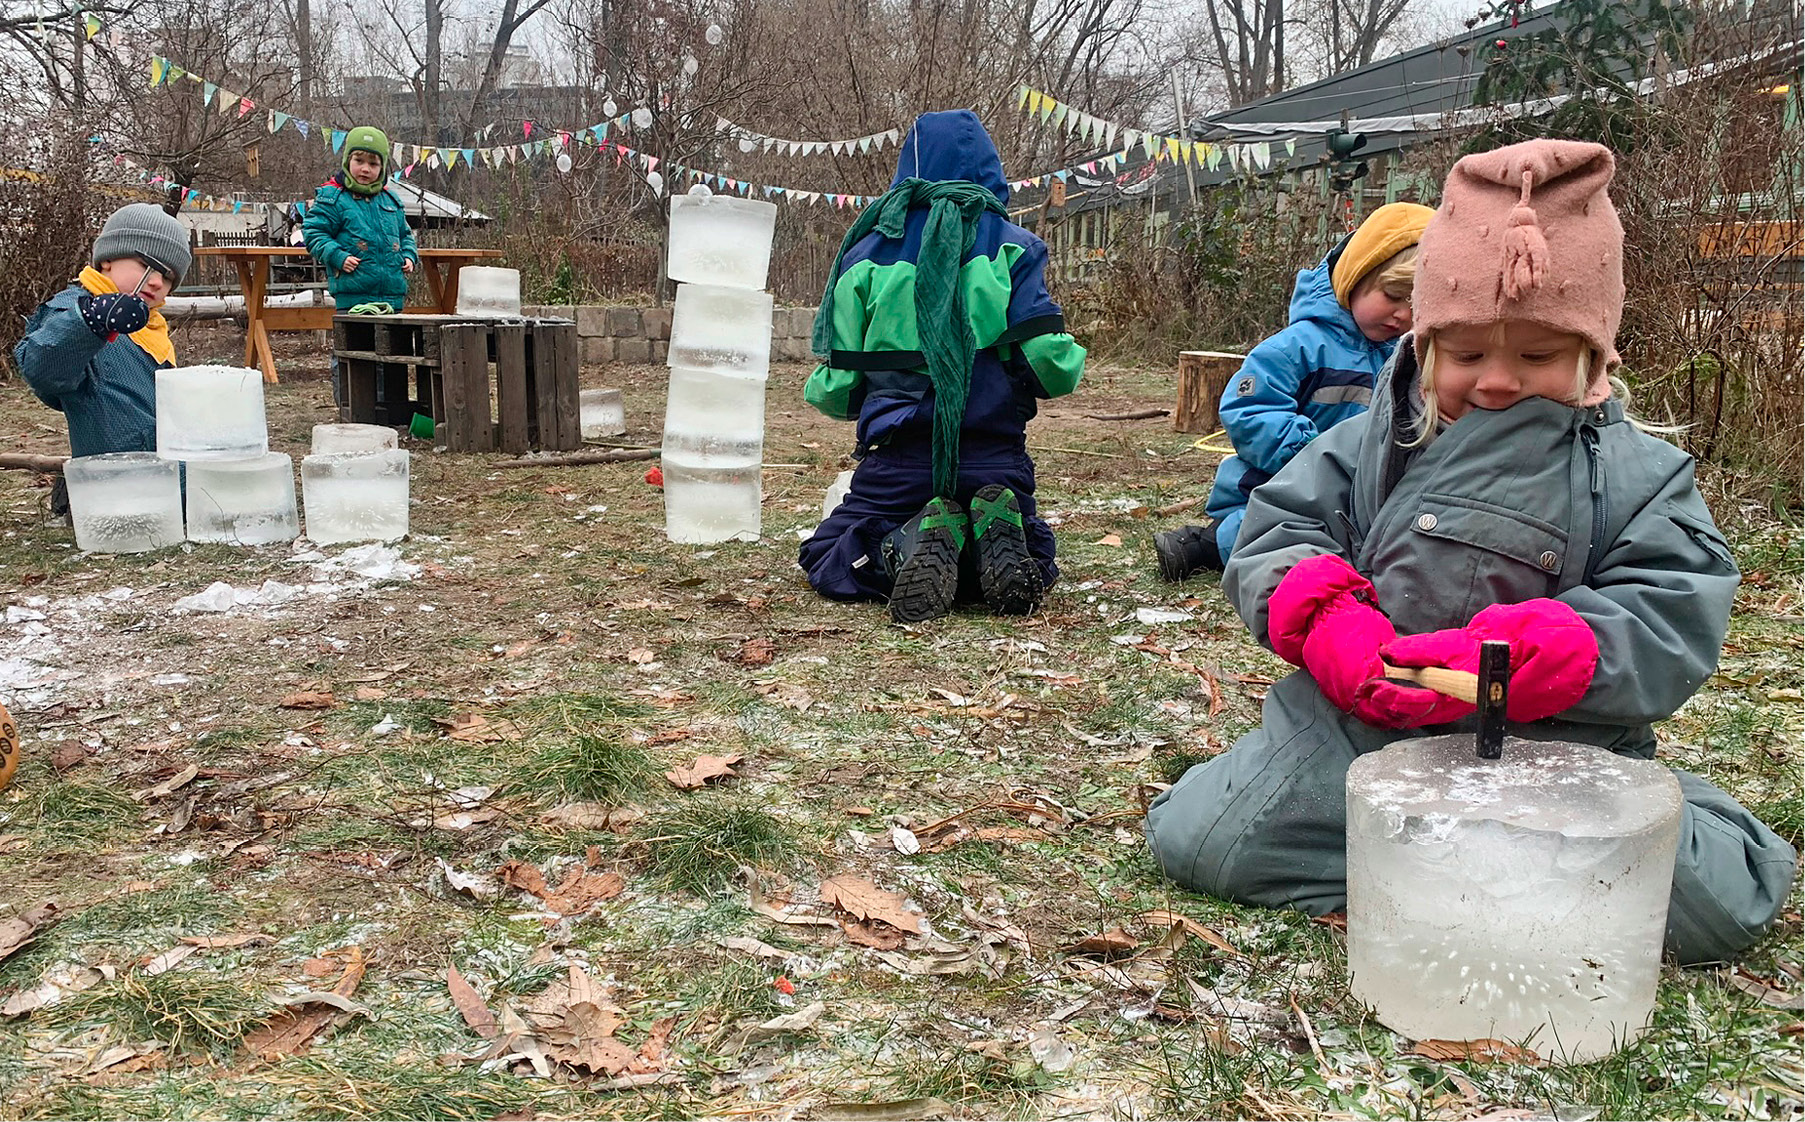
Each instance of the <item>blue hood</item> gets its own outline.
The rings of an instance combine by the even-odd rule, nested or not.
[[[1307,319],[1345,337],[1349,343],[1364,347],[1375,346],[1362,335],[1349,310],[1340,304],[1333,290],[1331,279],[1336,254],[1332,254],[1313,269],[1299,271],[1289,305],[1289,322],[1294,324]],[[1385,344],[1388,354],[1390,344]]]
[[[1008,203],[1009,191],[997,148],[975,114],[967,109],[921,114],[914,123],[903,143],[892,187],[910,177],[934,181],[965,180],[988,189],[1003,203]]]

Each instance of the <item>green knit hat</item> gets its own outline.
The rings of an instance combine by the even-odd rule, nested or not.
[[[391,157],[390,141],[381,130],[370,126],[358,126],[348,133],[342,149],[342,164],[344,188],[358,195],[373,196],[386,189]],[[367,186],[358,182],[350,173],[350,160],[352,153],[360,151],[377,156],[382,162],[381,173],[374,183]]]

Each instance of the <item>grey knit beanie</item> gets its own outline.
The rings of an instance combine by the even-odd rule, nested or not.
[[[117,210],[106,220],[92,250],[92,262],[96,267],[108,261],[127,257],[142,256],[174,273],[169,279],[173,290],[191,265],[189,238],[184,227],[158,205],[147,203],[131,203]]]

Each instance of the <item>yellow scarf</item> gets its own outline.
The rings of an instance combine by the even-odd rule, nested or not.
[[[157,361],[158,365],[174,365],[176,361],[174,346],[169,334],[167,321],[160,311],[151,308],[146,326],[130,335],[130,339]],[[97,295],[121,291],[112,280],[92,267],[84,267],[77,279],[88,292]]]

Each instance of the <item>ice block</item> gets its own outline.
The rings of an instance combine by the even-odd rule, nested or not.
[[[179,463],[148,452],[122,452],[72,458],[63,465],[70,501],[72,527],[79,549],[103,553],[136,553],[178,544],[184,539]]]
[[[171,460],[243,460],[259,458],[269,451],[262,376],[259,370],[210,365],[157,370],[156,375],[157,454]]]

